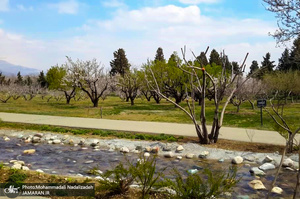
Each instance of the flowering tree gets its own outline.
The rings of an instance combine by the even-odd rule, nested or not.
[[[108,95],[110,91],[110,87],[113,82],[111,77],[105,73],[103,72],[104,68],[100,66],[100,64],[94,59],[90,61],[84,61],[78,60],[75,62],[69,57],[67,57],[68,63],[66,66],[67,71],[71,74],[72,79],[76,80],[75,83],[81,90],[87,94],[93,104],[94,107],[98,107],[99,100],[102,96],[103,99],[106,95]]]

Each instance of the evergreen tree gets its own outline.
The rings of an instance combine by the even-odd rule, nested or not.
[[[42,88],[49,86],[48,85],[46,78],[43,71],[41,71],[38,77],[37,81]]]
[[[237,63],[236,61],[236,65],[233,61],[232,64],[229,60],[228,56],[226,56],[225,59],[225,67],[227,71],[231,71],[233,66],[233,70],[235,70],[234,66],[235,68]]]
[[[212,65],[214,63],[217,65],[222,65],[222,62],[219,54],[214,48],[211,52],[209,60],[210,65]]]
[[[155,59],[155,61],[161,61],[165,62],[163,51],[164,50],[160,47],[159,47],[156,52]]]
[[[124,49],[121,48],[119,49],[113,53],[114,57],[114,58],[110,63],[111,68],[110,75],[115,76],[113,75],[119,74],[123,77],[126,72],[129,71],[130,67],[130,65],[126,56]]]
[[[201,52],[199,56],[197,57],[198,63],[200,59],[202,65],[205,66],[207,66],[209,64],[206,56],[204,52]]]
[[[276,68],[280,71],[288,71],[291,67],[291,59],[290,54],[288,49],[286,48],[282,54],[281,58],[279,59],[278,68]]]
[[[251,66],[250,67],[250,71],[248,75],[248,76],[253,74],[255,71],[259,69],[258,62],[255,60],[253,60]]]
[[[23,83],[23,78],[20,72],[20,70],[17,74],[17,78],[14,83],[19,85],[23,85],[24,81]]]
[[[293,42],[293,45],[292,50],[290,55],[291,65],[291,69],[294,70],[300,70],[300,34],[297,39]]]
[[[6,84],[5,83],[5,77],[2,73],[1,71],[0,74],[0,85]]]
[[[263,61],[261,63],[262,67],[266,69],[264,69],[265,72],[269,72],[273,71],[273,69],[275,66],[274,62],[276,61],[271,61],[270,58],[271,58],[271,54],[268,52],[264,58],[263,56]]]
[[[30,76],[27,76],[27,77],[24,82],[25,85],[30,86],[31,86],[33,82]]]

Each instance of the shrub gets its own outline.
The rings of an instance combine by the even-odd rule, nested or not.
[[[164,169],[161,171],[157,171],[156,165],[156,161],[157,155],[156,155],[145,158],[144,156],[140,156],[140,161],[138,161],[136,165],[132,164],[130,166],[130,172],[134,177],[139,185],[141,186],[142,196],[143,199],[147,197],[153,187],[158,187],[162,185],[158,183],[158,182],[160,178],[164,177],[163,171],[166,169]]]
[[[175,198],[179,198],[204,199],[208,198],[217,197],[221,194],[225,192],[231,191],[232,188],[238,183],[239,179],[236,178],[236,168],[229,168],[229,172],[221,171],[216,171],[212,172],[210,169],[206,168],[200,174],[198,173],[194,174],[190,174],[184,179],[182,175],[178,170],[174,169],[173,172],[175,176],[175,181],[166,178],[165,185],[172,189],[176,192]]]
[[[10,175],[7,181],[7,182],[12,183],[22,183],[27,177],[27,175],[21,171],[20,170],[12,169],[10,171]]]
[[[106,173],[99,175],[104,179],[99,180],[100,184],[100,187],[99,185],[98,189],[103,191],[107,190],[112,193],[115,194],[122,194],[126,193],[129,189],[129,186],[133,183],[134,179],[134,178],[128,169],[124,167],[123,163],[119,163],[113,170],[109,170],[105,172]]]

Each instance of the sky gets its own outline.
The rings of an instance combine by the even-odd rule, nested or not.
[[[271,52],[271,59],[277,62],[283,51],[283,47],[276,47],[276,41],[268,34],[275,31],[277,27],[275,15],[265,10],[262,0],[42,0],[0,0],[0,59],[11,63],[45,71],[56,64],[60,65],[66,62],[66,56],[76,59],[87,60],[95,58],[106,68],[110,70],[110,62],[113,58],[113,52],[120,48],[124,49],[131,65],[138,68],[149,59],[154,59],[157,48],[162,46],[166,60],[176,50],[180,56],[181,48],[186,46],[188,60],[193,58],[191,51],[198,55],[209,46],[210,50],[215,49],[219,52],[224,51],[229,57],[230,61],[242,62],[246,54],[249,53],[247,64],[248,69],[254,59],[261,63],[263,57],[267,52]]]

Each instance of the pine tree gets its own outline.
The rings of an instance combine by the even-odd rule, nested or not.
[[[210,65],[212,65],[214,63],[217,65],[222,65],[221,59],[219,54],[214,48],[211,52],[209,60]]]
[[[29,76],[28,75],[24,82],[25,85],[30,86],[31,86],[33,82],[32,81],[31,77]]]
[[[288,71],[291,67],[291,59],[289,50],[286,48],[282,54],[281,58],[279,59],[278,68],[276,68],[280,71]]]
[[[275,66],[274,62],[276,61],[271,61],[270,58],[271,58],[271,54],[268,52],[264,58],[263,56],[263,61],[261,63],[262,67],[265,68],[266,71],[269,72],[273,71],[273,69]]]
[[[198,62],[199,62],[200,59],[201,63],[204,67],[208,65],[209,64],[206,56],[204,52],[201,52],[199,56],[197,58]]]
[[[130,67],[130,65],[126,56],[124,49],[121,48],[119,49],[113,53],[114,57],[114,58],[110,63],[111,68],[110,75],[115,76],[113,75],[119,74],[123,77],[126,72],[129,71]]]
[[[43,71],[41,71],[38,77],[37,81],[42,88],[47,87],[48,84],[45,76]]]
[[[253,73],[259,69],[259,66],[257,61],[255,60],[253,60],[251,66],[250,67],[250,71],[248,75],[248,76],[253,74]]]
[[[23,83],[23,78],[20,72],[20,70],[17,74],[17,78],[14,83],[19,85],[23,85],[24,81]]]
[[[291,69],[294,70],[300,70],[300,34],[297,39],[293,42],[293,45],[292,50],[290,55],[291,65]]]
[[[165,62],[163,51],[164,50],[160,47],[159,47],[156,52],[155,59],[155,61],[161,61]]]

